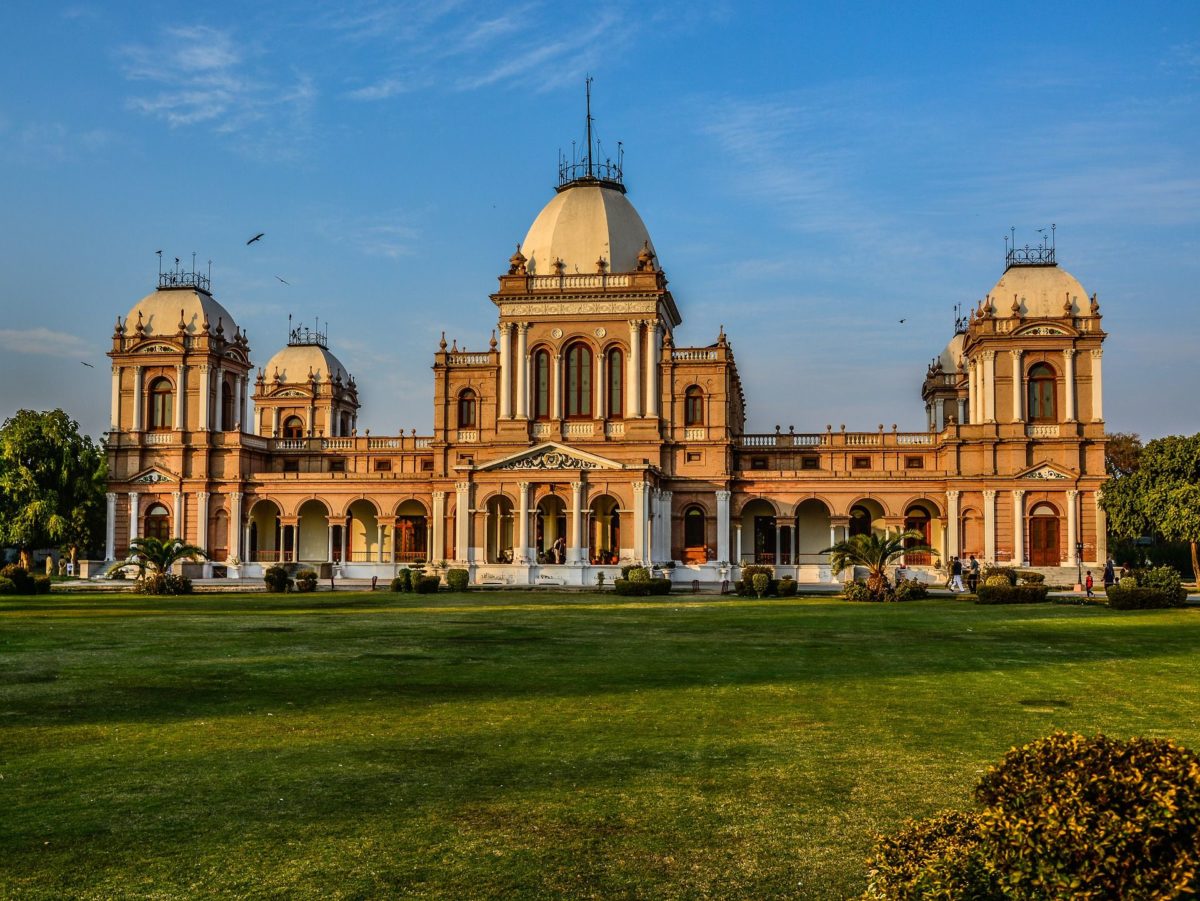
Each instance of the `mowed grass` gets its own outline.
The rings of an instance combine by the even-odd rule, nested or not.
[[[1011,747],[1055,730],[1167,736],[1200,749],[1200,610],[1125,612],[1067,606],[981,607],[953,599],[883,606],[819,599],[751,601],[683,596],[625,602],[612,596],[512,592],[441,595],[198,596],[186,599],[57,595],[0,602],[0,897],[578,898],[845,898],[861,892],[872,833],[945,807],[966,807],[979,775]]]

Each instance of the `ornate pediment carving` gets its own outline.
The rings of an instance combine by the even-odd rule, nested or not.
[[[532,454],[507,462],[495,468],[499,470],[573,470],[596,469],[600,467],[596,462],[588,460],[566,453],[555,450],[548,450]]]
[[[291,389],[293,390],[286,390],[273,395],[273,397],[280,398],[307,398],[311,396],[307,393],[299,390]]]
[[[1049,466],[1042,466],[1024,474],[1022,478],[1038,480],[1069,480],[1071,477]]]
[[[131,482],[135,484],[158,484],[171,482],[175,481],[172,477],[158,470],[152,469],[132,479]]]

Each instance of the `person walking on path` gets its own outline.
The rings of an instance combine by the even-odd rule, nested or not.
[[[966,590],[962,581],[962,575],[963,567],[962,562],[959,557],[955,556],[951,562],[951,591],[958,593],[962,592]]]
[[[1093,590],[1094,582],[1092,573],[1089,569],[1086,574],[1085,584],[1086,592],[1086,597],[1090,599],[1094,598],[1094,594]]]
[[[1113,585],[1115,580],[1114,562],[1110,557],[1106,562],[1102,576],[1102,581],[1106,592]]]
[[[970,592],[975,592],[978,586],[980,573],[980,563],[973,554],[970,557],[969,564],[967,585]]]

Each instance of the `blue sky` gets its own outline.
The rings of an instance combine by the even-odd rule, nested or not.
[[[749,429],[924,427],[919,388],[926,364],[951,337],[953,304],[978,301],[1003,273],[1003,236],[1015,225],[1021,242],[1056,222],[1060,263],[1100,296],[1107,340],[1105,405],[1110,429],[1154,435],[1200,431],[1200,104],[1200,4],[1186,3],[931,4],[469,3],[54,4],[13,2],[0,9],[0,417],[22,407],[64,407],[93,435],[106,428],[109,391],[106,352],[113,322],[154,286],[156,251],[213,262],[213,292],[247,330],[259,365],[286,340],[287,314],[330,321],[331,346],[358,379],[365,406],[359,424],[377,433],[431,428],[431,357],[442,329],[470,348],[484,348],[496,317],[487,295],[554,185],[556,152],[581,136],[583,76],[592,73],[599,134],[609,150],[623,140],[629,195],[649,227],[684,319],[676,344],[708,344],[723,323],[733,342],[748,401]]]

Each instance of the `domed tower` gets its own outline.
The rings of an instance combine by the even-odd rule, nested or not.
[[[356,431],[359,405],[356,382],[343,365],[328,348],[327,333],[305,327],[290,328],[288,344],[274,355],[258,373],[255,385],[254,401],[258,416],[257,431],[263,437],[298,439],[317,437],[348,437]]]

